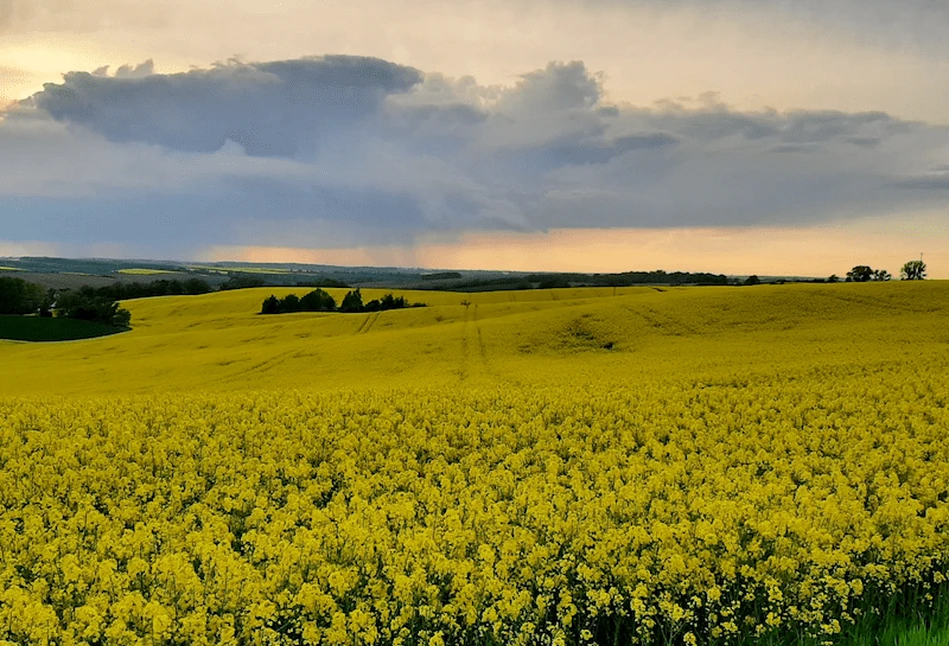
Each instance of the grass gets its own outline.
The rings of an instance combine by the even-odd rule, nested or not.
[[[31,316],[0,316],[0,339],[35,342],[46,342],[76,340],[112,335],[123,330],[104,324],[78,320],[61,318],[46,318]]]
[[[882,618],[868,618],[852,627],[841,644],[847,646],[949,646],[949,593],[944,585],[935,596],[931,610],[920,611],[919,608],[924,607],[913,594],[895,598]]]
[[[840,636],[833,642],[835,646],[949,646],[949,588],[944,584],[935,590],[931,606],[923,602],[918,591],[914,590],[890,598],[885,607],[876,607],[877,613],[867,614],[851,626],[846,626]],[[771,641],[755,646],[820,646],[820,640],[789,640],[787,635],[778,633]]]
[[[802,637],[793,633],[777,632],[760,639],[750,639],[737,642],[723,642],[718,646],[825,646],[829,644],[836,646],[949,646],[949,591],[943,586],[928,609],[914,597],[915,593],[897,595],[890,599],[887,608],[878,609],[878,614],[864,616],[851,625],[844,626],[841,634],[830,640]]]
[[[183,272],[172,270],[154,269],[142,268],[126,268],[117,270],[119,274],[142,276],[146,276],[166,274],[179,274]]]
[[[0,271],[21,271],[17,268],[6,266],[0,266]]]
[[[249,267],[239,266],[228,266],[224,267],[207,265],[189,265],[188,269],[207,271],[226,274],[233,273],[261,274],[264,275],[286,275],[292,273],[288,270],[273,268]]]

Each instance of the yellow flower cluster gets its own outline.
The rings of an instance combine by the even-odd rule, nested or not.
[[[19,644],[429,644],[722,643],[730,637],[790,629],[832,636],[864,606],[863,598],[942,578],[949,560],[949,389],[936,369],[917,370],[905,363],[829,368],[808,376],[704,379],[701,384],[634,384],[601,390],[561,387],[455,388],[314,394],[304,392],[127,396],[121,399],[0,399],[0,639]]]

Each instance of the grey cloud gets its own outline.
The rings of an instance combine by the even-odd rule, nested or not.
[[[328,56],[257,64],[232,61],[208,69],[168,75],[153,75],[150,61],[138,67],[122,66],[115,77],[81,72],[66,73],[62,84],[47,84],[28,103],[49,113],[56,120],[82,125],[116,142],[140,141],[188,151],[211,152],[220,148],[228,139],[240,144],[248,153],[258,155],[291,155],[331,130],[371,117],[389,94],[407,91],[422,79],[419,71],[370,57]]]
[[[781,113],[771,110],[754,113],[735,112],[723,106],[689,109],[675,103],[661,105],[659,110],[633,110],[643,120],[658,129],[670,129],[695,139],[709,141],[734,137],[766,143],[779,142],[795,147],[811,144],[821,145],[833,142],[848,142],[852,144],[865,146],[877,144],[883,139],[913,132],[920,125],[901,121],[879,112],[857,113],[845,113],[837,111],[796,111]]]
[[[499,161],[511,163],[519,166],[523,174],[534,174],[571,166],[604,164],[615,158],[627,153],[637,151],[658,151],[675,145],[679,142],[679,138],[665,132],[651,132],[607,138],[602,136],[590,137],[570,137],[554,138],[532,148],[509,150],[499,154]]]
[[[326,57],[267,63],[232,62],[183,74],[158,75],[149,64],[123,67],[120,75],[72,73],[9,113],[0,126],[0,222],[9,237],[56,242],[108,239],[126,244],[150,240],[160,247],[257,244],[321,247],[358,244],[409,243],[420,233],[472,230],[541,230],[553,227],[707,226],[809,223],[855,213],[874,215],[947,202],[945,174],[937,172],[949,147],[949,128],[900,121],[882,113],[735,111],[712,96],[693,107],[670,101],[649,108],[605,102],[600,79],[579,63],[554,63],[524,75],[511,87],[483,87],[470,78],[453,80],[376,59]]]
[[[154,74],[154,61],[150,59],[138,65],[131,65],[127,64],[119,67],[115,74],[116,78],[144,78]],[[104,74],[105,70],[103,70],[103,76]]]
[[[781,154],[788,153],[799,153],[818,152],[822,148],[817,144],[808,144],[786,143],[772,146],[766,149],[768,152]]]
[[[893,182],[893,185],[899,188],[908,189],[930,191],[949,191],[949,172],[943,172],[902,178]]]
[[[503,93],[498,107],[504,111],[551,112],[561,112],[567,110],[585,110],[595,105],[600,99],[601,91],[599,80],[589,74],[584,64],[579,61],[573,61],[565,64],[552,62],[544,69],[535,71],[522,75],[520,82],[508,91]]]

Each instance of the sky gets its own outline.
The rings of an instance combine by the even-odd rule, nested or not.
[[[0,1],[0,256],[47,255],[563,271],[685,270],[735,274],[828,276],[862,263],[898,274],[902,263],[923,256],[932,278],[949,278],[949,40],[949,4],[920,0],[401,0],[254,0],[9,0]]]

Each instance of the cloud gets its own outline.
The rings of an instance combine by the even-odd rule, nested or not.
[[[943,171],[941,172],[932,172],[924,174],[902,178],[895,181],[894,185],[900,188],[930,191],[945,192],[949,195],[949,171]]]
[[[388,94],[407,91],[422,79],[418,70],[371,58],[329,56],[258,64],[230,61],[205,69],[170,75],[153,74],[153,62],[119,68],[115,76],[107,76],[105,67],[95,73],[69,72],[61,84],[49,83],[27,103],[50,114],[55,120],[82,125],[116,142],[141,141],[194,152],[214,152],[228,140],[238,143],[252,155],[289,155],[314,142],[325,131],[369,117]]]
[[[608,101],[604,79],[579,62],[554,63],[524,74],[509,86],[483,86],[471,77],[455,79],[374,58],[327,56],[263,63],[232,61],[180,74],[157,74],[152,63],[70,74],[7,112],[0,125],[0,222],[7,238],[51,242],[108,241],[176,258],[213,245],[323,248],[370,245],[409,245],[425,234],[456,236],[472,231],[542,231],[565,228],[796,226],[943,205],[949,202],[940,165],[949,165],[949,128],[899,120],[882,112],[735,110],[713,94],[640,106]]]

